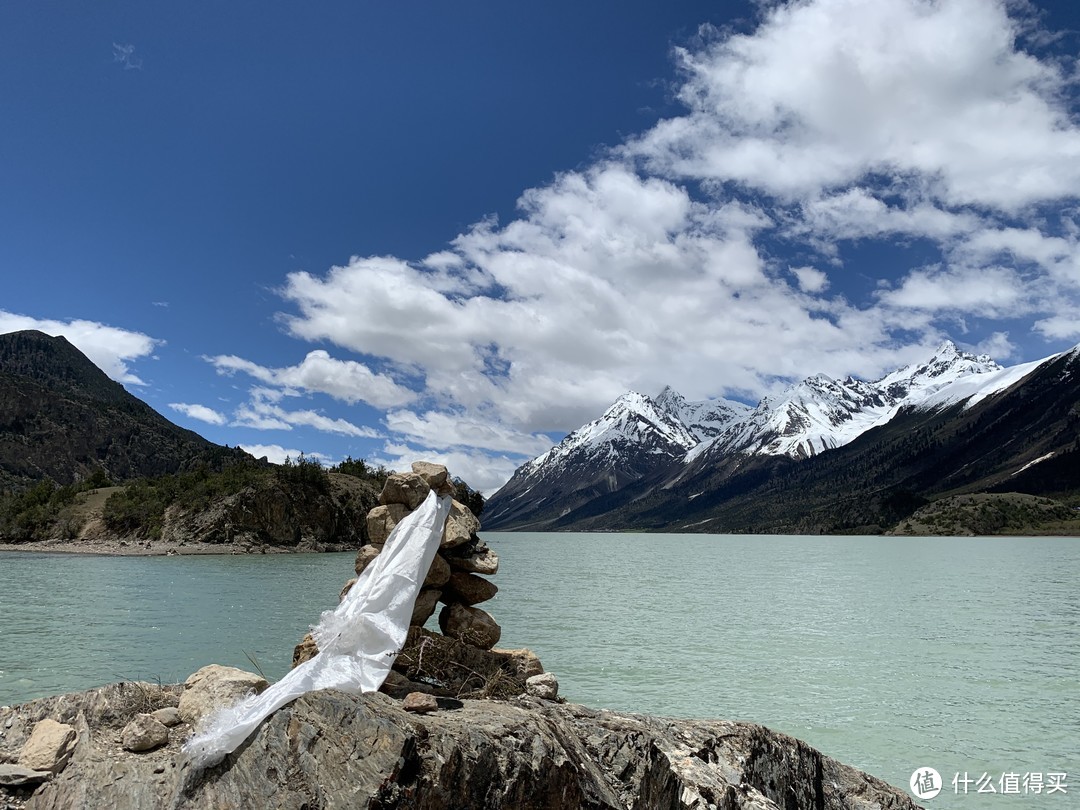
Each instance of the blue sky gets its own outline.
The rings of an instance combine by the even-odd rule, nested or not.
[[[276,458],[301,451],[332,462],[350,455],[395,465],[437,458],[486,491],[629,388],[653,394],[668,383],[692,399],[723,396],[752,401],[812,372],[872,378],[928,355],[944,337],[1010,365],[1063,350],[1080,342],[1080,127],[1077,98],[1080,15],[1069,2],[997,3],[987,0],[805,0],[801,2],[576,2],[570,3],[220,3],[4,4],[0,9],[0,332],[29,327],[67,336],[113,376],[168,417],[211,438]]]

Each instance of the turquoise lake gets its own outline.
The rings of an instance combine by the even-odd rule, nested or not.
[[[1080,540],[1064,538],[913,538],[484,533],[483,538],[500,554],[499,595],[485,606],[503,626],[502,647],[529,646],[560,679],[562,695],[589,706],[673,716],[751,720],[793,734],[834,757],[906,789],[913,770],[929,766],[941,772],[946,788],[926,805],[941,808],[1080,807]],[[293,646],[324,609],[331,608],[352,567],[352,554],[170,557],[100,557],[13,552],[0,554],[0,705],[119,680],[177,681],[209,662],[253,669],[249,656],[273,679],[287,671]],[[1066,792],[1000,796],[1012,775],[1065,773]],[[966,772],[973,781],[986,774],[998,794],[954,794],[953,777]]]

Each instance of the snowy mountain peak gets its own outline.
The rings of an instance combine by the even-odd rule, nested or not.
[[[952,341],[945,340],[926,363],[908,365],[889,374],[873,383],[891,397],[907,400],[907,404],[914,404],[933,395],[942,388],[970,375],[998,372],[1003,368],[987,355],[975,355],[960,351]]]
[[[620,397],[597,419],[568,434],[560,443],[523,467],[531,473],[547,469],[573,456],[612,459],[630,446],[646,447],[650,453],[680,454],[697,444],[698,440],[680,421],[665,410],[658,407],[656,402],[646,395],[631,391]]]
[[[669,386],[665,386],[655,400],[657,407],[683,424],[690,433],[699,441],[704,441],[717,435],[751,411],[745,404],[735,401],[723,399],[696,401],[691,402]]]
[[[600,417],[567,435],[561,443],[520,469],[528,475],[546,475],[568,461],[604,465],[626,463],[631,456],[643,454],[656,457],[684,455],[688,462],[704,454],[746,453],[804,458],[848,443],[872,427],[889,421],[903,406],[938,407],[946,401],[956,401],[948,392],[988,394],[1011,379],[991,357],[963,352],[951,340],[942,342],[927,361],[906,366],[870,383],[849,376],[841,380],[822,373],[811,375],[776,395],[763,397],[756,408],[725,399],[690,401],[670,386],[665,386],[654,399],[633,390],[621,395]]]
[[[669,385],[665,385],[661,392],[656,396],[654,400],[657,406],[669,413],[676,414],[682,407],[686,403],[686,399]]]

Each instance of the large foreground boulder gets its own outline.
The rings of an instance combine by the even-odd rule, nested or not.
[[[748,723],[662,719],[600,711],[524,697],[508,700],[437,701],[439,709],[423,716],[406,712],[400,703],[382,693],[355,696],[333,691],[309,693],[272,715],[238,751],[207,772],[195,772],[173,745],[137,755],[121,751],[117,735],[100,729],[104,689],[0,709],[0,729],[12,721],[9,736],[19,738],[42,714],[79,718],[80,738],[75,756],[57,777],[38,786],[0,788],[0,807],[8,799],[24,801],[27,810],[159,810],[208,810],[219,808],[413,808],[431,810],[446,808],[616,808],[704,810],[913,810],[917,806],[899,789],[825,756],[797,739]],[[8,754],[6,738],[0,740],[0,755]]]

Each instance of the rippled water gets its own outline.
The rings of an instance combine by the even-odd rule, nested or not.
[[[831,538],[681,535],[484,533],[501,557],[500,593],[488,607],[504,627],[502,646],[531,646],[560,680],[567,698],[589,705],[665,715],[753,720],[798,736],[831,755],[905,788],[914,768],[931,765],[946,778],[946,790],[929,804],[934,807],[1080,807],[1080,666],[1080,540],[1053,538]],[[293,645],[322,610],[335,605],[337,590],[351,572],[351,554],[144,558],[111,558],[9,553],[0,555],[0,704],[125,679],[176,681],[208,662],[251,668],[250,654],[271,678],[285,673]],[[982,774],[1067,772],[1076,783],[1066,794],[1018,796],[953,795],[952,776],[966,771],[973,780]]]

